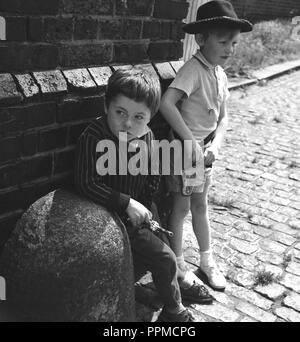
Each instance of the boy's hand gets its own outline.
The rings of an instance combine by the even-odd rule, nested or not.
[[[204,160],[205,166],[209,166],[213,164],[218,157],[218,149],[212,146],[211,146],[205,151],[204,158],[205,158]]]
[[[197,142],[193,142],[193,144],[186,144],[185,147],[185,154],[187,155],[189,163],[189,165],[192,160],[192,164],[190,165],[195,165],[197,161],[201,158],[201,155],[203,158],[203,152],[201,147]]]
[[[150,222],[150,219],[152,219],[152,213],[143,205],[139,202],[131,198],[128,206],[126,210],[126,211],[133,226],[138,227],[144,222]]]

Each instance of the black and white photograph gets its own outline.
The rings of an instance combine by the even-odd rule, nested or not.
[[[300,1],[295,0],[0,0],[0,322],[94,322],[98,338],[115,337],[133,340],[146,337],[199,337],[206,323],[261,323],[300,322]]]

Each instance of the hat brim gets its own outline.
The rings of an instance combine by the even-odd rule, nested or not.
[[[189,34],[195,34],[200,32],[204,28],[220,25],[226,26],[234,28],[240,29],[241,32],[249,32],[253,30],[253,25],[248,21],[244,19],[233,18],[229,17],[216,17],[214,18],[204,19],[187,24],[183,26],[183,31],[184,31]]]

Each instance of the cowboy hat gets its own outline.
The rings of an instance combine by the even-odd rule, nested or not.
[[[183,26],[183,29],[186,33],[193,34],[199,33],[203,28],[221,25],[239,29],[243,32],[249,32],[253,30],[253,25],[248,21],[244,19],[239,19],[231,3],[227,1],[223,0],[216,0],[214,1],[210,1],[202,5],[198,8],[196,21],[190,23]]]

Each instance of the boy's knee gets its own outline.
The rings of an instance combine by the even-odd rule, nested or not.
[[[173,207],[173,211],[174,213],[183,217],[187,216],[190,210],[190,203],[188,202],[182,203],[183,202],[179,203],[175,203],[175,205]]]
[[[191,206],[192,215],[193,214],[204,214],[206,213],[208,209],[208,205],[207,200],[202,200],[204,201],[197,201],[196,203],[192,203]]]

